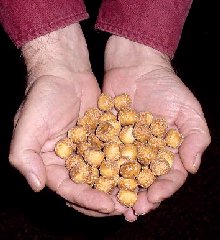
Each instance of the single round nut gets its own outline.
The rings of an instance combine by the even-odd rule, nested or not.
[[[76,147],[76,153],[81,156],[84,156],[84,152],[87,150],[92,148],[92,147],[91,143],[87,142],[81,142],[77,144]]]
[[[155,136],[158,137],[163,137],[165,135],[167,128],[167,122],[163,119],[154,119],[150,126],[151,133]]]
[[[111,132],[112,136],[118,136],[121,130],[121,125],[119,121],[115,120],[109,120],[108,123],[110,123],[113,127],[113,129],[109,132]]]
[[[134,161],[129,159],[130,158],[124,157],[120,157],[118,161],[117,162],[118,166],[120,167],[126,163],[129,163]]]
[[[100,150],[104,147],[104,143],[93,133],[92,133],[88,136],[87,141],[87,142],[91,144],[91,145],[94,149],[98,149]]]
[[[119,138],[118,136],[113,136],[109,142],[106,144],[111,143],[116,143],[120,146],[123,146],[123,144]]]
[[[121,165],[120,169],[120,173],[122,177],[127,178],[134,178],[138,176],[141,170],[141,165],[137,162],[129,162],[127,163],[126,163],[122,165]]]
[[[151,135],[149,128],[146,124],[136,123],[134,127],[133,133],[134,135],[134,137],[137,141],[142,142],[146,142],[149,138]]]
[[[137,200],[137,192],[132,191],[123,189],[119,190],[119,191],[117,195],[118,201],[123,205],[127,207],[133,207]]]
[[[152,113],[148,112],[141,112],[140,111],[138,120],[137,122],[145,125],[150,126],[150,125],[153,121],[154,118],[153,117]]]
[[[104,148],[104,151],[106,159],[111,161],[115,161],[119,159],[120,157],[120,145],[118,143],[114,142],[109,142],[111,143],[106,144]]]
[[[67,132],[69,133],[67,133],[69,138],[75,143],[85,142],[87,139],[87,134],[88,136],[86,128],[82,126],[76,126],[74,127]]]
[[[88,133],[93,132],[94,132],[98,124],[98,122],[102,114],[102,113],[99,109],[95,108],[90,108],[92,109],[88,109],[85,113],[84,116],[78,119],[77,124],[79,126],[84,126]]]
[[[163,159],[167,161],[169,163],[170,167],[172,167],[174,159],[174,153],[167,149],[166,148],[162,148],[163,149],[159,149],[157,156],[157,159]]]
[[[108,161],[103,161],[100,166],[99,169],[100,173],[103,177],[113,179],[117,179],[119,176],[119,168],[117,163],[116,162]]]
[[[166,146],[166,142],[165,139],[158,137],[154,137],[156,136],[151,135],[148,140],[148,145],[154,147],[158,149],[163,148]]]
[[[137,146],[136,146],[133,144],[126,144],[122,146],[121,146],[120,150],[122,158],[123,157],[125,157],[130,159],[131,160],[136,160],[137,156]]]
[[[168,173],[170,169],[169,163],[165,160],[161,159],[157,159],[157,160],[152,161],[150,165],[150,168],[153,174],[157,176],[160,176]]]
[[[120,177],[118,181],[118,187],[119,189],[123,189],[133,191],[136,189],[137,189],[138,184],[136,179],[132,178],[126,178]]]
[[[148,188],[156,179],[156,178],[153,173],[152,173],[150,169],[144,168],[144,170],[143,168],[137,178],[138,184],[139,185],[144,188]]]
[[[124,93],[122,94],[121,94],[117,96],[115,96],[114,101],[114,106],[117,111],[119,111],[126,108],[130,108],[131,106],[132,101],[130,96],[128,94]]]
[[[91,117],[86,115],[78,119],[77,124],[77,126],[81,126],[85,128],[88,134],[89,133],[94,132],[97,126],[98,122],[90,118]]]
[[[96,167],[100,166],[102,162],[104,159],[104,153],[100,150],[93,149],[89,149],[84,152],[84,160],[90,165]]]
[[[174,148],[178,148],[181,144],[183,140],[183,136],[177,131],[179,130],[173,129],[169,129],[166,135],[165,140],[166,140],[166,144],[170,147]]]
[[[100,191],[110,194],[113,190],[117,183],[116,183],[115,179],[110,179],[100,176],[96,181],[94,185],[94,188]]]
[[[83,158],[80,156],[76,154],[72,155],[68,158],[65,160],[65,165],[66,169],[70,171],[72,167],[76,165],[83,164],[84,162]]]
[[[76,183],[87,183],[89,174],[90,174],[89,166],[88,165],[84,163],[85,164],[81,164],[75,165],[71,168],[69,175],[70,173],[70,176],[71,180],[75,182]]]
[[[72,155],[72,154],[76,149],[76,144],[75,144],[70,140],[72,139],[66,138],[62,138],[64,139],[61,139],[56,143],[55,148],[55,152],[57,156],[63,159],[66,159]]]
[[[119,139],[125,144],[130,144],[134,142],[135,140],[134,136],[133,135],[133,126],[126,126],[122,128],[119,134]]]
[[[102,122],[112,120],[117,120],[117,116],[115,115],[110,111],[107,111],[103,113],[99,119],[99,122]]]
[[[98,168],[91,166],[89,166],[89,174],[87,178],[87,182],[86,183],[90,185],[92,187],[99,177],[99,172]]]
[[[91,117],[89,118],[95,121],[99,121],[100,117],[102,116],[102,112],[97,108],[91,108],[87,110],[86,111],[84,115],[85,116]]]
[[[118,112],[118,119],[122,126],[131,125],[135,124],[137,122],[138,116],[137,112],[135,110],[131,109],[123,109]]]
[[[135,140],[133,144],[138,148],[139,147],[144,146],[148,143],[142,142],[138,142],[140,141]]]
[[[98,108],[103,111],[108,111],[112,110],[112,109],[114,106],[114,102],[112,97],[106,94],[103,93],[99,96],[98,101]]]
[[[139,163],[141,163],[143,165],[149,165],[151,162],[152,161],[156,159],[158,150],[157,149],[157,148],[147,145],[143,145],[145,146],[139,146],[138,149],[137,158]]]
[[[108,142],[112,140],[111,139],[115,137],[115,132],[114,128],[112,124],[108,122],[100,122],[98,126],[97,127],[96,131],[96,135],[100,140],[104,142]]]

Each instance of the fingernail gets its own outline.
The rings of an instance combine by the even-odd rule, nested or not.
[[[41,189],[41,183],[38,177],[33,173],[29,173],[27,176],[27,180],[32,189],[37,192]]]
[[[193,166],[194,172],[197,172],[199,168],[201,161],[201,155],[202,154],[198,153],[195,158],[194,163],[193,161]]]
[[[153,210],[154,210],[160,206],[161,202],[162,201],[157,201],[159,202],[156,202],[152,205],[154,206],[150,208],[146,211],[142,213],[135,213],[137,212],[133,213],[137,216],[142,216],[148,213]]]
[[[137,216],[142,216],[148,213],[149,211],[148,209],[148,211],[140,213],[135,212],[134,215]]]
[[[125,219],[126,221],[131,223],[137,220],[137,218],[132,220],[128,219],[125,217]]]

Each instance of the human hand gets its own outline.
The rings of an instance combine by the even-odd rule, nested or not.
[[[91,189],[87,184],[76,184],[70,180],[68,172],[64,165],[64,161],[55,155],[54,150],[55,143],[66,135],[67,130],[74,126],[78,118],[83,115],[88,108],[96,106],[100,90],[96,80],[91,70],[85,41],[81,29],[77,23],[68,27],[46,35],[35,40],[25,45],[22,50],[27,65],[28,77],[28,81],[25,98],[18,111],[15,117],[15,126],[10,151],[10,163],[23,174],[34,191],[38,192],[46,185],[66,200],[70,206],[88,215],[99,216],[109,215],[104,213],[112,213],[114,209],[114,204],[110,196],[97,190]]]
[[[150,111],[154,116],[163,117],[167,120],[169,126],[178,128],[184,139],[178,153],[176,153],[174,163],[169,173],[160,177],[151,185],[147,191],[139,192],[137,201],[133,208],[125,210],[123,213],[128,220],[132,221],[136,219],[135,215],[142,215],[157,207],[162,200],[169,197],[180,188],[185,181],[188,173],[196,173],[200,165],[202,154],[210,143],[210,134],[200,104],[190,91],[177,76],[174,71],[167,56],[149,47],[133,42],[121,37],[113,36],[107,42],[105,54],[105,68],[106,72],[102,91],[114,97],[125,92],[131,96],[133,101],[133,108],[139,111]]]

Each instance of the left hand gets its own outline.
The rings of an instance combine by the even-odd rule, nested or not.
[[[149,188],[149,189],[138,194],[138,200],[132,209],[127,209],[124,213],[125,217],[131,221],[136,219],[135,215],[142,215],[157,207],[161,201],[169,197],[179,189],[186,180],[188,172],[194,173],[198,170],[201,160],[202,154],[210,143],[210,135],[202,109],[200,104],[190,91],[178,77],[173,70],[167,56],[149,47],[133,42],[121,37],[113,36],[108,40],[105,55],[105,68],[106,72],[103,87],[103,91],[113,97],[122,93],[126,93],[130,95],[133,101],[133,108],[139,111],[150,111],[154,116],[163,117],[167,120],[169,126],[178,128],[184,139],[179,151],[175,156],[174,163],[169,173],[158,178]]]
[[[60,139],[66,136],[66,132],[75,125],[78,118],[82,116],[88,108],[97,107],[97,100],[100,93],[100,89],[95,77],[91,71],[88,54],[84,38],[80,27],[77,23],[38,38],[26,44],[23,48],[23,54],[25,58],[28,73],[26,93],[25,97],[15,117],[15,126],[10,148],[9,161],[26,179],[33,190],[37,192],[47,186],[71,204],[76,209],[88,215],[99,216],[105,216],[114,211],[114,203],[109,195],[94,189],[85,184],[76,184],[70,179],[69,174],[65,166],[65,161],[57,156],[54,151],[55,144]]]

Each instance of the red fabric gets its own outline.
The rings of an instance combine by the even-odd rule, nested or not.
[[[173,57],[179,41],[184,23],[191,5],[192,0],[103,0],[95,28],[109,32],[152,47]],[[25,43],[37,37],[66,26],[70,24],[84,19],[88,17],[85,7],[82,0],[0,0],[0,20],[4,28],[16,46],[20,47]]]
[[[85,7],[82,0],[0,0],[0,21],[8,35],[18,48],[25,43],[37,37],[66,26],[70,24],[84,19],[88,17]]]
[[[183,26],[189,10],[191,6],[192,0],[103,0],[100,10],[96,25],[96,28],[105,31],[112,33],[149,46],[158,50],[166,54],[172,58],[178,45],[181,35]]]

